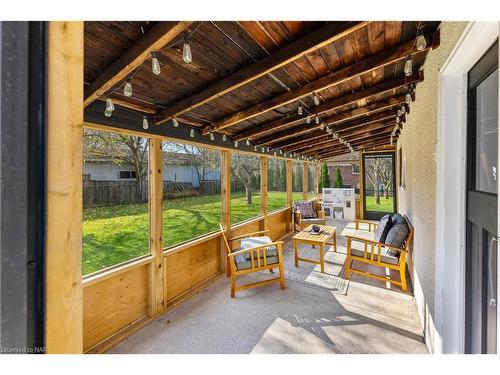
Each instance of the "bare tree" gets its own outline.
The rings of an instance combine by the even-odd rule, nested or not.
[[[371,158],[368,160],[366,160],[365,169],[367,175],[373,187],[375,198],[376,204],[380,204],[380,184],[382,184],[386,199],[390,198],[389,197],[389,188],[392,183],[393,176],[392,165],[392,160],[389,158],[381,157],[376,158]]]
[[[232,158],[232,164],[231,168],[232,174],[238,178],[245,187],[245,191],[247,204],[252,204],[252,192],[254,188],[254,181],[256,181],[259,175],[260,171],[260,166],[259,159],[253,156],[235,153]]]
[[[84,135],[83,150],[84,160],[94,159],[109,159],[114,163],[118,165],[125,165],[134,167],[137,188],[137,201],[142,201],[144,187],[147,175],[148,155],[148,142],[147,138],[122,134],[88,129],[84,129]]]

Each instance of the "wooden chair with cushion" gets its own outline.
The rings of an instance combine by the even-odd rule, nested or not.
[[[298,201],[293,203],[292,208],[292,226],[294,230],[294,233],[303,230],[310,225],[314,224],[321,225],[326,225],[325,217],[325,213],[321,210],[321,206],[318,201],[312,200],[314,201]],[[301,204],[306,204],[312,208],[313,216],[315,217],[309,217],[305,215],[300,209]]]
[[[220,226],[229,262],[231,278],[231,298],[234,298],[236,291],[267,285],[279,281],[281,289],[285,289],[285,282],[283,266],[283,241],[278,241],[274,242],[267,236],[262,235],[269,232],[269,230],[254,232],[228,239],[221,224]],[[265,270],[270,270],[272,274],[275,268],[279,268],[279,276],[269,279],[257,282],[237,286],[236,283],[237,276],[239,276]],[[233,249],[234,243],[237,241],[241,242],[239,248]]]
[[[365,276],[373,278],[400,286],[403,292],[407,292],[406,273],[406,259],[408,252],[409,245],[414,234],[414,229],[407,216],[403,216],[407,226],[407,232],[400,246],[393,246],[376,240],[375,232],[378,228],[378,224],[372,221],[356,220],[356,223],[350,224],[342,233],[347,239],[346,278],[349,279],[352,272]],[[398,271],[400,280],[394,280],[387,276],[381,276],[357,269],[353,267],[353,261],[358,261],[367,264]]]

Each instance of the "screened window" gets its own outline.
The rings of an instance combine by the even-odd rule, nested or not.
[[[261,215],[260,206],[261,201],[260,192],[260,158],[256,156],[240,153],[232,153],[231,170],[231,224],[242,222]]]
[[[286,161],[282,159],[274,158],[270,158],[268,164],[268,191],[267,204],[269,212],[275,210],[286,207],[287,205],[286,172]]]
[[[221,174],[220,170],[222,153],[198,146],[167,142],[163,142],[162,149],[164,166],[163,171],[163,192],[164,196],[163,209],[163,247],[170,247],[177,244],[188,241],[219,229],[219,224],[221,220]]]
[[[149,244],[148,176],[148,139],[146,138],[96,130],[84,129],[83,140],[83,175],[88,176],[83,182],[83,274],[85,275],[126,262],[150,253]],[[126,180],[121,180],[119,171],[134,171],[133,178]]]
[[[310,163],[307,163],[308,172],[307,174],[308,182],[307,187],[308,185],[308,198],[310,199],[315,197],[314,186],[315,172],[315,168],[314,164]]]
[[[303,163],[299,161],[293,161],[292,168],[292,177],[293,197],[293,201],[303,200]]]

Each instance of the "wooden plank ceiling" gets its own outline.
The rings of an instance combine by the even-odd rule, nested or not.
[[[117,105],[147,116],[159,126],[172,126],[173,117],[181,124],[195,125],[205,137],[211,132],[225,133],[231,140],[250,141],[259,147],[267,147],[288,153],[321,159],[348,153],[350,149],[337,138],[345,139],[355,151],[389,144],[396,122],[397,111],[404,105],[408,116],[410,104],[404,103],[407,92],[416,100],[415,89],[423,79],[423,65],[429,50],[439,45],[439,22],[420,21],[408,22],[375,22],[223,21],[198,22],[85,22],[85,106],[108,97]],[[192,63],[184,62],[182,56],[183,40],[187,40],[192,50]],[[151,67],[151,52],[156,52],[162,69],[159,75],[153,74]],[[427,47],[419,52],[414,41],[419,31],[426,37]],[[403,69],[405,62],[411,55],[413,74],[406,76]],[[132,83],[133,93],[129,98],[123,94],[123,88],[128,79]],[[396,138],[401,131],[405,118],[401,115]],[[304,113],[297,114],[300,105]],[[320,102],[315,103],[315,94]]]

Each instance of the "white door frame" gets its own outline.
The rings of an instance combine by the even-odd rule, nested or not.
[[[499,24],[495,22],[470,22],[448,58],[440,69],[439,82],[438,111],[437,165],[436,232],[436,292],[435,296],[436,310],[436,328],[439,334],[435,338],[434,348],[437,353],[463,353],[465,345],[465,215],[466,189],[466,140],[467,118],[467,73],[491,46],[499,36]]]

